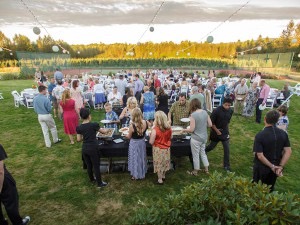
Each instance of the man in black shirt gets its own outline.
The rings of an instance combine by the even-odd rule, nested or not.
[[[223,165],[225,170],[231,172],[229,158],[230,153],[229,144],[229,130],[228,125],[230,122],[233,112],[234,111],[230,108],[233,101],[229,98],[225,98],[222,105],[217,108],[212,112],[211,117],[212,125],[210,135],[210,144],[207,146],[205,151],[208,152],[214,149],[218,143],[220,141],[221,141],[223,146],[224,152]]]
[[[280,116],[276,109],[268,112],[264,118],[265,128],[255,136],[253,151],[255,154],[253,172],[253,182],[257,183],[260,181],[264,184],[271,185],[270,192],[274,190],[275,183],[278,176],[282,176],[282,172],[284,167],[289,159],[292,151],[290,145],[288,136],[286,132],[276,127],[276,124]]]
[[[0,200],[1,202],[4,206],[6,210],[8,216],[13,225],[24,225],[28,224],[30,220],[30,216],[26,216],[23,220],[19,213],[19,207],[18,192],[16,187],[16,183],[14,179],[6,168],[4,161],[7,157],[6,153],[2,145],[0,143]],[[0,224],[3,225],[7,225],[8,223],[7,221],[4,217],[2,211],[2,207],[0,203]]]

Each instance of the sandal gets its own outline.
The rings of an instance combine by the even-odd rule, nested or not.
[[[206,173],[204,174],[209,174],[209,171],[204,169],[203,169],[200,171]]]
[[[189,175],[198,176],[198,173],[195,171],[187,171],[187,172]]]
[[[136,180],[136,178],[132,176],[131,179],[132,180]]]

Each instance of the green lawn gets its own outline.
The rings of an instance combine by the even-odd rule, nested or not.
[[[165,186],[158,186],[154,184],[156,177],[153,173],[147,174],[145,181],[131,181],[128,173],[120,172],[103,175],[105,181],[109,181],[109,187],[99,190],[90,184],[86,171],[82,169],[81,156],[81,144],[70,145],[68,137],[63,133],[63,123],[56,119],[59,135],[64,141],[50,149],[45,148],[42,132],[33,109],[28,109],[24,107],[15,108],[11,91],[16,90],[20,91],[25,88],[31,87],[33,81],[0,81],[0,91],[5,99],[0,101],[1,105],[0,116],[0,142],[4,147],[9,157],[5,162],[9,170],[16,179],[20,197],[20,210],[22,215],[30,215],[32,219],[31,224],[42,225],[50,225],[63,224],[67,225],[114,224],[124,224],[127,218],[133,215],[133,210],[139,207],[139,201],[154,201],[171,193],[177,193],[185,186],[193,182],[200,182],[202,178],[210,179],[203,174],[197,177],[193,177],[186,174],[186,170],[191,167],[188,159],[184,159],[182,165],[167,175],[167,180]],[[252,147],[255,134],[262,129],[263,125],[256,124],[254,118],[249,119],[234,115],[230,124],[231,138],[231,163],[233,171],[238,175],[251,179],[252,172],[251,168],[253,158]],[[289,134],[293,152],[291,159],[285,169],[284,177],[278,179],[276,189],[280,192],[291,192],[300,194],[300,181],[297,174],[300,169],[300,154],[298,150],[300,143],[299,136],[300,97],[294,96],[291,100],[290,108],[288,114],[290,121]],[[217,148],[208,154],[210,165],[210,171],[220,171],[226,175],[222,168],[222,159],[223,155],[220,143]],[[271,87],[282,88],[284,81],[268,81]],[[99,121],[104,114],[93,110],[93,121]]]

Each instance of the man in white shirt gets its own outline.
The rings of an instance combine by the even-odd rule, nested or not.
[[[122,101],[122,96],[118,90],[116,86],[114,86],[113,91],[108,94],[107,99],[111,105],[116,104],[122,105],[121,99]]]
[[[246,84],[246,79],[242,79],[240,84],[237,85],[234,91],[235,95],[234,112],[235,113],[242,114],[242,112],[244,105],[245,100],[248,93],[248,88]]]
[[[126,80],[126,78],[125,80],[122,74],[120,74],[118,79],[115,80],[115,85],[120,93],[121,93],[122,97],[125,93],[125,88],[126,88],[128,84]]]

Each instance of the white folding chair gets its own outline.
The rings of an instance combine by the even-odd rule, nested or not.
[[[4,99],[2,95],[2,93],[0,93],[0,100],[3,99]]]
[[[21,95],[20,97],[20,94],[15,90],[11,92],[12,96],[13,94],[15,107],[19,107],[20,104],[26,107],[25,102],[24,104],[24,99]]]
[[[216,107],[221,106],[221,100],[223,95],[221,94],[214,94],[212,100],[212,108],[218,108]]]
[[[25,100],[27,108],[33,108],[33,98],[29,97],[25,97]]]

